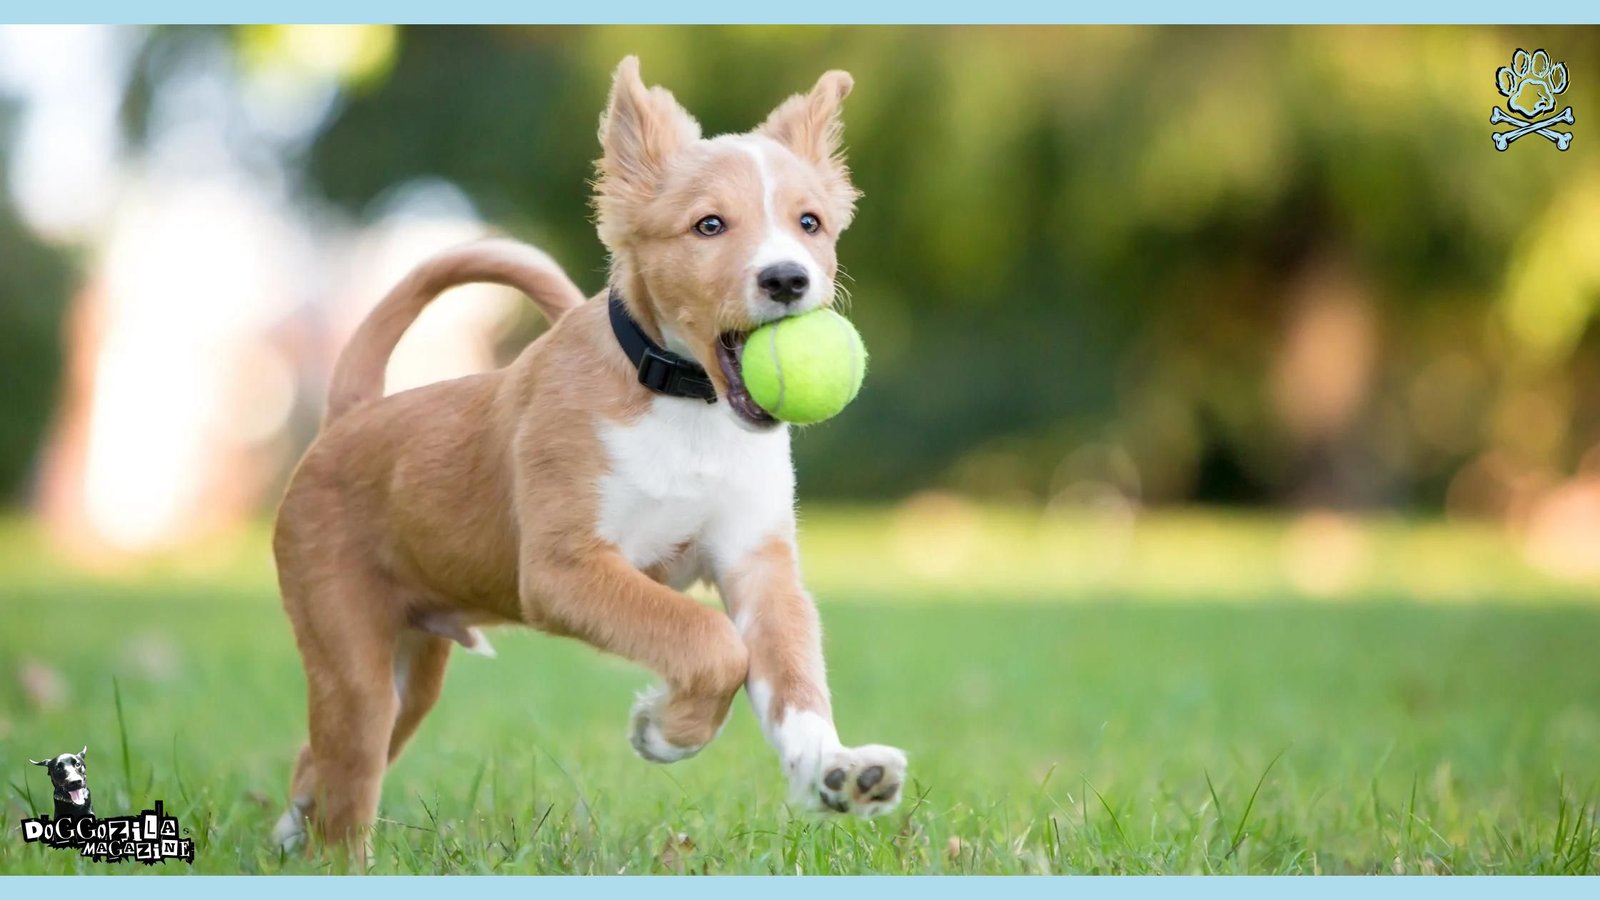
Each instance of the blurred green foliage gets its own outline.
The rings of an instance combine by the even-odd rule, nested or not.
[[[1495,69],[1516,45],[1559,47],[1574,77],[1565,101],[1584,109],[1599,75],[1593,30],[1494,31],[1481,29],[759,28],[407,29],[390,79],[354,98],[311,149],[310,173],[327,195],[356,209],[404,179],[439,175],[465,187],[490,219],[553,250],[589,290],[599,288],[605,260],[585,218],[594,129],[611,66],[625,53],[641,54],[647,80],[669,86],[711,133],[745,130],[827,67],[849,68],[858,79],[846,111],[851,164],[866,198],[841,250],[856,317],[875,354],[868,386],[850,415],[806,434],[797,451],[811,489],[851,497],[897,495],[932,483],[988,495],[1043,498],[1060,489],[1062,460],[1088,440],[1112,447],[1148,499],[1271,500],[1291,495],[1334,465],[1361,469],[1363,484],[1334,484],[1335,500],[1439,503],[1449,475],[1494,436],[1472,432],[1438,447],[1418,438],[1408,402],[1459,404],[1458,418],[1487,420],[1509,382],[1569,381],[1594,312],[1596,283],[1581,286],[1565,317],[1555,364],[1516,373],[1518,346],[1502,322],[1509,265],[1536,225],[1594,247],[1600,228],[1577,235],[1555,207],[1563,189],[1597,172],[1592,140],[1561,155],[1542,145],[1495,153],[1487,135]],[[1265,391],[1298,284],[1329,258],[1353,272],[1376,316],[1381,355],[1358,414],[1332,448],[1298,445]],[[1463,396],[1409,398],[1408,389],[1438,358],[1459,352],[1474,375]],[[1571,429],[1535,463],[1562,465],[1600,437],[1593,421],[1570,415]],[[1575,249],[1538,267],[1558,283],[1583,254]],[[1117,482],[1104,465],[1091,477]]]
[[[4,404],[4,414],[0,416],[0,502],[18,493],[27,482],[39,444],[49,424],[62,375],[62,330],[69,292],[71,271],[67,255],[38,241],[18,218],[7,194],[0,191],[0,404]],[[14,120],[13,111],[0,101],[0,173],[6,171],[7,138]]]
[[[1566,472],[1600,439],[1600,335],[1593,326],[1600,284],[1600,138],[1583,123],[1600,105],[1600,43],[1593,28],[762,27],[408,28],[372,40],[324,124],[307,144],[282,148],[308,199],[360,215],[410,179],[443,178],[465,189],[491,224],[549,249],[587,290],[599,290],[606,264],[587,211],[596,124],[612,66],[627,52],[641,55],[646,81],[668,85],[711,133],[745,130],[828,67],[852,70],[858,84],[846,107],[849,158],[865,200],[840,249],[855,318],[873,353],[872,373],[854,409],[796,442],[807,491],[852,498],[895,496],[933,485],[1001,499],[1049,500],[1088,482],[1150,502],[1331,502],[1338,505],[1437,506],[1463,465],[1494,451],[1531,470]],[[1577,139],[1565,154],[1536,139],[1496,153],[1489,137],[1496,71],[1517,47],[1547,47],[1571,72],[1562,103],[1578,109]],[[201,31],[149,31],[124,114],[132,140],[142,138],[141,112]],[[270,65],[284,42],[244,28],[228,33],[240,69]],[[1317,397],[1345,383],[1353,397],[1304,422]],[[1354,311],[1330,324],[1313,314],[1328,295]]]

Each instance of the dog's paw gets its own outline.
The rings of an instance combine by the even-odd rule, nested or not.
[[[842,748],[823,754],[813,794],[818,805],[833,812],[854,814],[863,817],[872,817],[890,812],[899,804],[906,777],[907,761],[904,752],[896,748],[882,745],[867,745],[853,748]]]
[[[272,842],[285,853],[294,853],[303,848],[306,840],[306,814],[298,805],[291,803],[275,824],[271,833]]]
[[[630,742],[636,753],[645,760],[658,763],[671,763],[694,756],[702,746],[680,747],[667,740],[661,728],[661,708],[668,696],[667,690],[659,685],[643,691],[638,697],[631,712]]]

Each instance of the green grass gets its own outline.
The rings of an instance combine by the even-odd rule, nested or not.
[[[385,784],[377,871],[405,873],[1600,873],[1600,610],[1578,589],[1525,570],[1494,537],[1433,526],[1378,523],[1364,575],[1317,601],[1297,594],[1280,566],[1283,523],[1205,518],[1151,520],[1131,541],[1120,570],[1040,563],[1041,543],[1104,540],[1104,530],[985,513],[963,526],[969,564],[931,576],[896,538],[893,515],[861,512],[808,517],[807,556],[823,607],[837,718],[846,741],[896,743],[910,753],[913,781],[900,812],[871,822],[814,818],[785,809],[781,776],[742,699],[724,735],[697,758],[665,768],[636,760],[623,737],[628,704],[648,673],[574,643],[509,629],[496,635],[499,660],[457,655],[442,702]],[[30,528],[0,530],[0,816],[11,822],[49,805],[48,779],[25,759],[88,745],[97,809],[127,813],[162,798],[197,840],[196,871],[263,873],[337,870],[319,858],[282,857],[266,842],[303,729],[302,677],[257,533],[208,557],[86,577],[49,557]],[[109,867],[10,839],[0,841],[0,873],[106,871]],[[29,659],[54,668],[71,693],[64,706],[39,708],[14,676]],[[1460,591],[1421,591],[1394,546],[1434,547],[1431,563],[1469,572],[1424,574]]]

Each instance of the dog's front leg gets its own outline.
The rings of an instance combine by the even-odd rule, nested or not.
[[[718,577],[719,588],[749,649],[748,694],[767,739],[776,750],[789,781],[791,803],[872,817],[892,810],[899,802],[906,775],[905,752],[885,745],[843,746],[833,723],[816,606],[800,582],[793,540],[778,536],[742,558]]]
[[[525,551],[522,578],[523,604],[528,621],[552,632],[581,638],[597,647],[650,667],[662,677],[665,686],[643,693],[633,708],[629,738],[638,755],[655,762],[673,762],[694,755],[717,734],[726,718],[733,697],[747,676],[747,651],[727,616],[651,579],[631,566],[612,546],[596,542],[590,547],[560,549],[532,548]]]

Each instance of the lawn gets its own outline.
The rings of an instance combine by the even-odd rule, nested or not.
[[[846,741],[896,743],[910,753],[913,783],[899,812],[870,822],[815,818],[786,809],[780,772],[742,699],[722,737],[697,758],[665,768],[635,759],[624,737],[627,709],[646,672],[573,643],[518,630],[497,633],[498,660],[457,655],[442,702],[385,783],[377,871],[393,873],[1600,873],[1600,603],[1594,591],[1539,575],[1495,532],[1408,522],[1286,521],[1212,516],[1064,519],[940,503],[897,511],[821,510],[805,518],[808,571],[822,601],[837,718]],[[87,575],[53,558],[34,529],[15,522],[0,528],[0,816],[11,822],[49,806],[49,780],[26,760],[90,744],[90,781],[100,813],[133,812],[161,798],[197,841],[196,872],[329,872],[330,862],[280,854],[265,839],[281,807],[291,757],[303,736],[302,678],[258,531],[187,556]],[[0,841],[0,873],[101,872],[112,867],[12,839]],[[124,862],[122,871],[189,872],[182,862],[149,869]]]

